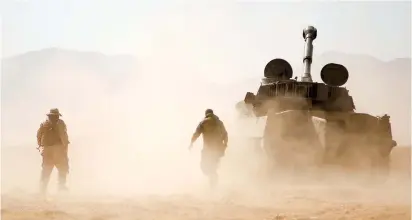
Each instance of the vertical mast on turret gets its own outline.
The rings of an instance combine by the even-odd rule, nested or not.
[[[316,39],[317,35],[317,30],[314,26],[309,26],[303,30],[303,37],[305,40],[305,44],[303,61],[304,65],[303,76],[302,74],[301,81],[304,82],[312,82],[311,72],[311,68],[313,53],[313,41]]]

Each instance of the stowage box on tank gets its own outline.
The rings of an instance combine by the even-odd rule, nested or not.
[[[362,113],[356,113],[353,99],[348,90],[343,85],[348,81],[349,73],[345,66],[335,63],[326,64],[319,72],[323,83],[313,82],[311,75],[311,68],[313,53],[313,42],[317,36],[317,29],[312,26],[303,29],[303,37],[305,41],[305,46],[303,60],[303,73],[300,80],[292,79],[293,73],[291,65],[285,60],[279,58],[271,60],[264,69],[264,76],[256,94],[248,92],[245,97],[243,102],[238,104],[238,109],[243,103],[248,111],[248,115],[257,117],[266,116],[266,123],[262,140],[262,148],[274,167],[288,169],[319,167],[327,164],[338,165],[343,168],[358,170],[362,169],[374,173],[388,173],[389,155],[396,142],[392,140],[391,126],[389,116],[385,115],[380,117]]]

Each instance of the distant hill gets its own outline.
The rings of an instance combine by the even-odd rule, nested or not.
[[[133,56],[127,55],[120,55],[110,56],[95,52],[85,52],[54,48],[43,49],[43,50],[27,52],[27,53],[11,57],[3,58],[2,63],[2,101],[7,102],[12,98],[25,95],[25,93],[30,93],[43,89],[37,87],[45,84],[41,81],[45,78],[43,77],[52,75],[57,79],[54,83],[72,83],[70,82],[64,82],[68,74],[87,73],[88,77],[97,77],[102,80],[108,90],[114,90],[126,82],[128,78],[137,73],[137,61]]]

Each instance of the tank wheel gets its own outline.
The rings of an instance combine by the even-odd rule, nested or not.
[[[373,183],[374,184],[384,184],[388,179],[390,175],[390,169],[389,162],[389,158],[381,158],[377,161],[375,161],[376,163],[372,165],[371,174],[370,176]]]

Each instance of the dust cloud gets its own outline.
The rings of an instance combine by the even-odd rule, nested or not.
[[[31,91],[24,101],[14,103],[4,108],[3,115],[10,130],[5,138],[9,143],[2,142],[2,216],[6,219],[32,218],[36,216],[42,219],[130,219],[134,217],[166,219],[311,219],[332,219],[339,215],[349,219],[365,219],[359,217],[382,219],[407,219],[410,214],[410,171],[406,161],[410,158],[404,153],[398,154],[395,163],[399,172],[385,185],[360,185],[343,180],[337,173],[327,181],[286,180],[278,177],[270,181],[261,175],[261,160],[249,144],[238,138],[247,129],[258,129],[262,122],[258,122],[255,128],[251,128],[236,122],[235,105],[238,100],[223,93],[216,94],[210,91],[207,83],[190,77],[187,71],[172,76],[157,74],[168,70],[163,67],[174,64],[172,59],[160,67],[157,63],[147,60],[141,70],[144,74],[132,79],[122,88],[116,92],[107,91],[103,82],[88,72],[78,71],[82,68],[66,66],[50,67],[50,72],[32,82],[42,89]],[[49,108],[59,107],[67,124],[71,142],[69,147],[70,167],[69,182],[70,192],[67,196],[50,201],[44,201],[32,195],[37,192],[41,159],[36,149],[35,133]],[[221,184],[217,191],[210,191],[199,166],[200,158],[201,138],[190,153],[187,148],[192,134],[197,124],[202,119],[205,108],[213,108],[218,116],[224,121],[230,134],[228,150],[220,168]],[[56,183],[56,169],[50,183],[50,191],[54,194]],[[13,141],[19,143],[29,143],[25,146],[11,150]],[[65,78],[54,76],[55,71],[64,71]]]
[[[383,185],[362,185],[343,180],[337,172],[327,181],[307,181],[303,179],[292,180],[279,178],[268,180],[262,174],[260,159],[244,140],[238,139],[243,133],[255,129],[236,122],[235,105],[249,88],[235,88],[217,89],[204,78],[200,77],[196,68],[186,65],[191,59],[183,60],[179,57],[190,57],[190,52],[181,53],[177,51],[191,48],[181,48],[179,44],[166,50],[163,44],[158,44],[158,48],[152,48],[152,53],[142,58],[134,76],[114,93],[98,75],[80,67],[65,64],[64,60],[55,60],[59,65],[47,66],[48,71],[38,77],[29,76],[30,84],[36,87],[27,87],[24,97],[16,97],[14,102],[2,106],[2,216],[6,219],[131,219],[135,218],[178,219],[300,219],[363,219],[367,218],[384,219],[410,219],[410,149],[398,154],[393,161],[398,170],[389,182]],[[35,134],[47,111],[55,107],[59,108],[67,125],[71,143],[69,147],[70,167],[69,181],[70,193],[65,197],[44,201],[32,195],[37,193],[41,159],[36,149]],[[199,168],[201,139],[197,141],[193,151],[188,151],[190,139],[206,108],[212,108],[225,123],[229,133],[229,147],[220,167],[221,185],[217,191],[211,191]],[[56,170],[50,183],[52,195],[56,189]],[[216,75],[225,74],[215,70]],[[228,66],[220,68],[228,70]]]
[[[91,72],[86,68],[68,62],[66,57],[56,56],[41,68],[46,70],[37,76],[28,76],[27,87],[18,93],[24,95],[2,105],[2,193],[9,193],[19,191],[32,193],[37,191],[42,159],[36,148],[36,131],[50,108],[59,108],[67,125],[70,141],[69,149],[70,165],[69,184],[72,194],[119,194],[126,195],[144,193],[160,194],[165,193],[190,192],[203,188],[207,182],[200,170],[200,150],[203,142],[200,137],[192,151],[188,150],[191,136],[203,116],[205,108],[212,108],[226,124],[232,139],[233,133],[235,103],[243,97],[242,90],[237,97],[211,91],[207,81],[194,77],[191,70],[178,65],[181,58],[171,58],[164,49],[158,49],[156,53],[140,58],[135,74],[120,88],[115,91],[110,90],[107,83],[95,72]],[[56,169],[50,182],[51,192],[55,191],[56,181]],[[237,170],[248,165],[238,162],[233,158]]]

